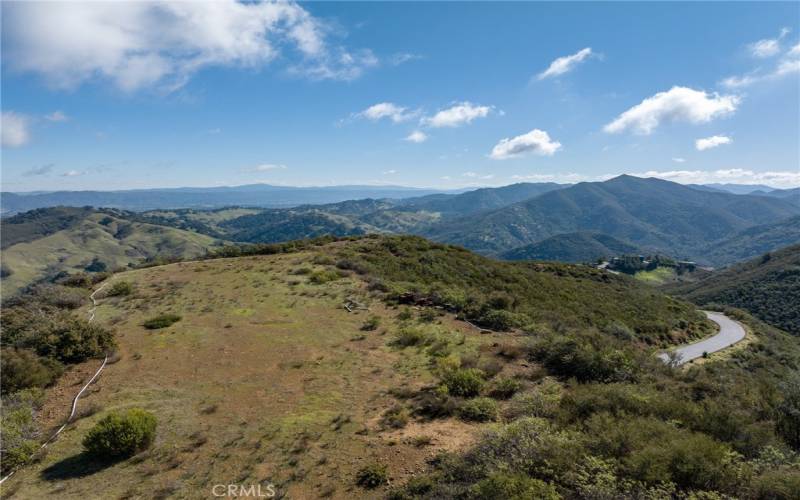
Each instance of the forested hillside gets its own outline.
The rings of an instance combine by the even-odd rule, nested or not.
[[[796,335],[800,335],[800,245],[794,245],[761,256],[755,259],[713,273],[701,281],[667,288],[670,292],[702,305],[711,304],[722,304],[744,309],[768,323]]]

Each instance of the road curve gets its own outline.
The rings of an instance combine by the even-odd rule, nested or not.
[[[722,350],[742,340],[746,334],[744,327],[738,322],[729,318],[725,314],[717,312],[703,311],[709,319],[719,326],[719,332],[715,335],[694,343],[675,348],[672,352],[678,353],[677,362],[678,365],[684,364],[692,360],[703,356],[704,352],[708,354]],[[670,356],[668,352],[663,352],[657,356],[665,362],[670,362]]]

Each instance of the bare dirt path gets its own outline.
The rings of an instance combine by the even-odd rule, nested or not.
[[[70,413],[67,419],[41,446],[39,450],[46,448],[49,444],[55,440],[72,420],[76,414],[79,399],[86,390],[97,378],[105,367],[108,361],[108,354],[106,354],[101,365],[88,382],[84,385],[73,399]],[[107,282],[93,292],[89,297],[92,302],[92,306],[89,310],[89,322],[94,321],[97,304],[95,295],[103,289],[109,283]],[[17,471],[12,471],[0,480],[0,485],[13,475]]]

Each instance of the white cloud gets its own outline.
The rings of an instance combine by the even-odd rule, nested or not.
[[[259,164],[257,166],[243,170],[243,172],[248,173],[267,172],[275,170],[283,170],[287,168],[286,165],[280,164]]]
[[[391,169],[392,170],[383,171],[382,174],[385,175],[393,175],[397,173],[397,170]]]
[[[421,143],[427,141],[428,137],[423,131],[415,130],[408,135],[404,140],[415,143]]]
[[[410,53],[396,53],[391,56],[388,60],[389,64],[393,66],[398,66],[407,62],[422,59],[421,55]]]
[[[734,168],[710,171],[696,170],[652,171],[630,174],[641,177],[655,177],[675,182],[687,184],[727,183],[738,184],[763,184],[779,188],[788,188],[800,186],[800,171],[774,171],[758,172],[747,169]]]
[[[771,39],[763,39],[748,45],[748,50],[753,57],[760,58],[767,58],[775,56],[780,52],[781,48],[780,42],[785,36],[789,34],[791,30],[787,28],[782,28],[778,37]]]
[[[726,136],[715,135],[707,138],[700,138],[695,141],[695,146],[698,151],[703,151],[709,149],[715,148],[722,145],[729,144],[732,142],[732,139]]]
[[[780,53],[780,45],[778,39],[764,39],[753,43],[748,46],[749,51],[753,57],[762,58],[768,58]]]
[[[592,55],[592,49],[587,47],[572,55],[560,57],[554,60],[546,70],[538,74],[537,78],[540,80],[565,74],[573,69],[580,63]]]
[[[290,68],[295,72],[319,79],[352,79],[358,77],[364,69],[378,64],[377,58],[368,50],[351,51],[327,42],[327,28],[298,4],[291,2],[241,2],[234,0],[195,2],[162,0],[150,2],[14,2],[4,5],[5,22],[4,57],[15,70],[40,74],[55,87],[72,88],[86,81],[99,78],[108,80],[125,92],[153,86],[170,91],[180,87],[198,70],[211,66],[260,67],[274,60],[283,52],[295,53],[304,62]]]
[[[758,69],[747,74],[739,76],[732,76],[724,79],[721,83],[723,86],[734,89],[747,87],[755,84],[779,79],[785,76],[800,73],[800,43],[789,49],[778,61],[772,69],[765,71]],[[781,33],[781,37],[788,33],[788,30],[784,28]]]
[[[330,80],[351,81],[361,77],[366,70],[380,65],[380,60],[370,49],[363,49],[351,52],[341,48],[337,48],[293,66],[289,68],[291,74],[308,77],[315,80]]]
[[[710,94],[706,92],[685,87],[676,86],[665,92],[660,92],[644,100],[639,104],[630,108],[604,127],[606,133],[617,133],[630,129],[635,133],[643,135],[650,134],[663,121],[683,121],[695,124],[710,122],[714,119],[732,114],[737,108],[741,98],[733,95],[720,95],[716,93]]]
[[[45,120],[53,122],[63,122],[68,120],[70,118],[66,114],[61,111],[56,111],[44,116]]]
[[[74,177],[86,175],[88,174],[88,171],[68,170],[70,171],[65,172],[60,175],[63,177]]]
[[[30,141],[30,118],[23,114],[12,111],[3,111],[1,116],[0,127],[2,128],[1,143],[3,147],[13,148],[23,146]]]
[[[439,111],[431,117],[427,117],[422,120],[423,124],[434,128],[451,127],[457,127],[470,123],[476,119],[488,116],[493,108],[489,106],[476,105],[466,101],[459,103],[457,103],[448,108]]]
[[[474,179],[488,180],[494,178],[494,174],[486,174],[482,175],[474,172],[469,171],[462,174],[462,176]]]
[[[678,163],[683,163],[687,161],[683,158],[679,157],[674,157],[673,156],[672,161]]]
[[[505,138],[501,140],[495,145],[490,154],[490,158],[500,160],[514,158],[518,157],[526,153],[533,153],[542,156],[551,156],[560,149],[562,145],[557,141],[552,140],[547,132],[538,129],[535,129],[525,134],[511,138]]]
[[[376,121],[386,118],[390,119],[393,123],[400,123],[411,119],[418,115],[418,112],[410,111],[405,107],[399,106],[390,102],[384,102],[373,105],[353,116],[364,118],[369,120]]]

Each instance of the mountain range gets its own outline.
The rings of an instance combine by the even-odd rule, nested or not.
[[[233,207],[213,209],[183,208],[131,211],[108,208],[53,208],[39,209],[2,219],[2,242],[4,257],[4,287],[9,291],[62,271],[82,270],[96,257],[110,266],[131,266],[147,258],[200,256],[209,246],[225,243],[271,243],[329,235],[340,236],[371,234],[418,234],[436,241],[456,244],[489,256],[511,260],[549,260],[569,262],[590,262],[599,258],[625,254],[656,253],[709,266],[723,266],[800,242],[800,204],[782,191],[741,195],[710,188],[703,190],[658,179],[622,176],[603,182],[586,182],[568,186],[551,183],[523,183],[497,188],[483,188],[461,193],[425,193],[421,196],[408,196],[413,192],[399,188],[377,189],[378,194],[407,196],[354,199],[322,204],[303,204],[289,208]],[[271,187],[257,186],[240,190],[262,195]],[[343,188],[326,192],[325,196],[343,196],[353,191]],[[202,190],[174,190],[202,198]],[[311,197],[313,191],[297,191]]]

